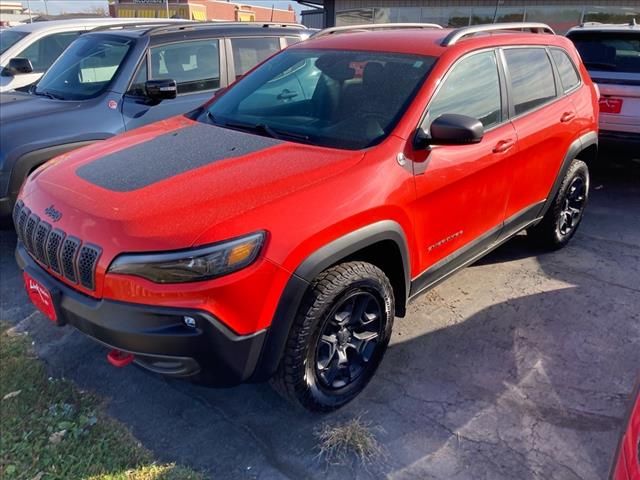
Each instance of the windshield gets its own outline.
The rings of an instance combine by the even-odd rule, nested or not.
[[[640,33],[636,32],[575,32],[569,36],[575,44],[587,69],[631,73],[640,73]]]
[[[7,50],[21,39],[28,35],[28,33],[9,29],[5,30],[0,30],[0,54],[4,53]]]
[[[234,128],[288,140],[336,148],[361,149],[379,143],[390,133],[422,84],[436,58],[396,53],[333,50],[289,49],[277,55],[246,76],[202,113],[199,120],[230,128]]]
[[[133,40],[109,35],[88,35],[77,38],[44,75],[36,86],[35,93],[66,100],[82,100],[92,98],[105,91],[115,76],[123,60],[133,44]]]

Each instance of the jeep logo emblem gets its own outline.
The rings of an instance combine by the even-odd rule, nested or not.
[[[55,209],[54,205],[51,205],[45,209],[45,214],[52,219],[53,222],[56,222],[60,220],[62,216],[62,214],[59,210]]]

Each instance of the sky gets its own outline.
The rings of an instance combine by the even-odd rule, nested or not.
[[[29,2],[32,10],[36,12],[45,12],[45,6],[50,14],[60,13],[62,11],[69,13],[91,11],[92,7],[107,9],[107,0],[45,0],[21,0],[25,8]],[[287,9],[290,3],[298,14],[302,10],[301,5],[294,1],[262,0],[236,0],[236,2],[245,4],[271,7],[273,5],[277,8]]]

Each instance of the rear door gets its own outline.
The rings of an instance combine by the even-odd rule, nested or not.
[[[446,269],[458,262],[464,262],[493,242],[501,229],[511,180],[511,162],[518,149],[514,127],[509,121],[503,99],[505,94],[503,77],[500,71],[496,52],[492,49],[470,54],[457,61],[447,74],[428,105],[422,127],[428,130],[432,121],[444,114],[462,114],[478,119],[483,123],[485,131],[482,141],[476,145],[432,146],[425,162],[414,164],[417,203],[415,211],[417,236],[421,246],[419,262],[424,273],[416,283],[416,292],[426,287]],[[442,268],[436,265],[440,260],[444,262]]]
[[[229,83],[231,83],[245,74],[255,66],[279,51],[283,48],[280,37],[276,36],[267,37],[265,36],[254,36],[250,37],[227,38],[228,51],[230,52],[228,67],[229,75]]]
[[[516,230],[535,218],[551,189],[565,155],[571,143],[577,138],[580,127],[576,119],[576,110],[571,98],[576,89],[566,91],[555,73],[550,51],[544,47],[528,46],[502,49],[501,54],[504,60],[509,90],[509,107],[513,125],[517,133],[519,148],[511,163],[513,175],[506,212],[507,228]]]
[[[127,131],[150,123],[187,112],[205,103],[217,89],[226,84],[226,61],[221,39],[198,39],[155,46],[150,48],[140,65],[124,99],[122,110]],[[145,95],[145,81],[158,79],[172,79],[176,81],[178,89],[177,98],[154,104],[149,102]]]

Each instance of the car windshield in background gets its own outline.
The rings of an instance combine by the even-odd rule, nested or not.
[[[239,82],[199,116],[201,121],[282,139],[336,148],[355,149],[367,148],[383,140],[392,130],[426,77],[435,61],[433,57],[384,52],[291,49],[275,56]]]
[[[601,32],[571,32],[570,37],[575,44],[587,69],[592,70],[608,71],[640,74],[640,32]]]
[[[9,29],[7,30],[0,30],[0,54],[4,53],[7,50],[21,39],[29,34],[26,32],[22,32]]]
[[[132,44],[134,40],[108,35],[87,35],[77,39],[50,68],[38,83],[34,93],[64,100],[82,100],[92,98],[102,93],[110,84]]]

